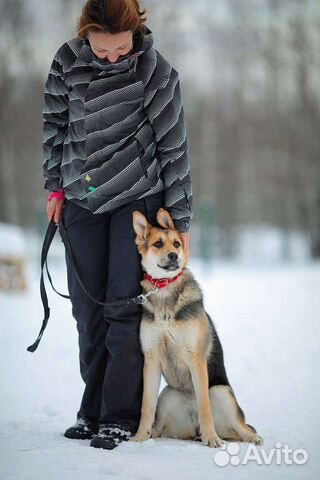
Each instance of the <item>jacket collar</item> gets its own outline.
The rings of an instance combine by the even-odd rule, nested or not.
[[[153,35],[151,30],[145,25],[144,31],[137,33],[134,37],[134,46],[132,51],[127,55],[121,58],[118,62],[112,63],[107,60],[99,59],[92,51],[88,39],[80,39],[80,49],[76,63],[77,64],[91,66],[98,71],[105,72],[109,75],[113,75],[119,73],[123,73],[133,68],[135,71],[139,56],[148,50],[153,46]]]

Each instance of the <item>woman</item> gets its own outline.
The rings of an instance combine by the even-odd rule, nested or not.
[[[78,25],[78,36],[63,44],[54,57],[45,88],[43,140],[45,188],[50,191],[47,211],[49,220],[53,217],[56,224],[63,222],[69,239],[79,274],[91,295],[100,301],[111,302],[140,294],[143,275],[132,223],[133,210],[140,210],[151,224],[156,224],[156,212],[162,206],[169,211],[188,251],[190,220],[193,215],[191,182],[186,133],[178,73],[153,46],[152,32],[144,24],[146,11],[140,12],[138,0],[88,0],[84,6]],[[142,311],[142,305],[102,306],[95,303],[82,291],[66,254],[68,286],[79,337],[80,371],[85,387],[76,423],[64,432],[67,438],[92,438],[90,445],[94,447],[112,449],[120,442],[129,438],[138,428],[142,398],[143,357],[139,341],[139,327]]]

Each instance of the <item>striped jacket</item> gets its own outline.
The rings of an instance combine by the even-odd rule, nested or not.
[[[179,231],[188,232],[193,214],[192,189],[187,139],[178,73],[158,51],[152,47],[153,39],[151,30],[146,26],[144,33],[135,35],[133,52],[113,63],[97,58],[91,50],[88,40],[76,37],[63,44],[56,53],[50,69],[44,92],[43,127],[43,172],[45,179],[44,188],[52,191],[64,188],[66,198],[95,213],[103,213],[129,202],[165,190],[165,206]]]

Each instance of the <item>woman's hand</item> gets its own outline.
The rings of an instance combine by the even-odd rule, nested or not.
[[[52,217],[54,217],[54,221],[57,226],[60,222],[61,215],[64,202],[64,199],[60,199],[54,198],[49,201],[48,200],[47,209],[48,219],[50,223]]]
[[[64,197],[63,190],[61,190],[58,195],[57,192],[51,192],[48,198],[47,208],[47,212],[49,223],[53,217],[54,221],[57,226],[60,222],[64,201]]]
[[[190,250],[189,241],[189,236],[190,236],[189,232],[180,232],[180,234],[182,238],[184,246],[185,251],[189,257]]]

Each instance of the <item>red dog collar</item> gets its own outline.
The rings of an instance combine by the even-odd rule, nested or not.
[[[175,281],[182,275],[183,271],[182,270],[179,274],[172,278],[161,278],[155,279],[150,275],[145,272],[144,273],[144,278],[151,282],[152,283],[154,287],[162,288],[166,287],[169,283],[173,283]]]

